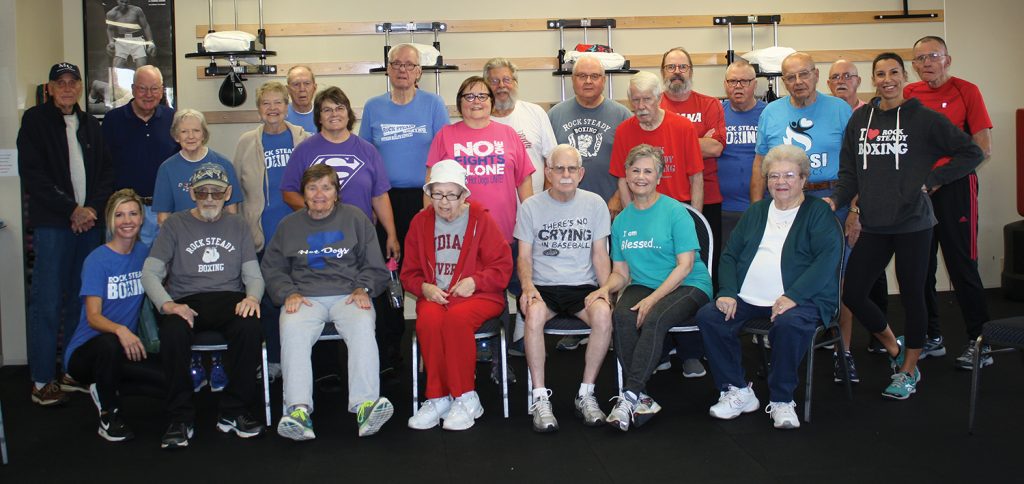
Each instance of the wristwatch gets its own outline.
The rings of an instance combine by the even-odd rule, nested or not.
[[[363,286],[365,287],[361,287],[368,296],[372,294],[372,293],[369,287]]]

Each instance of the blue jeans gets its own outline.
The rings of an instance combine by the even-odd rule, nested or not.
[[[717,389],[724,391],[731,385],[741,389],[748,384],[742,366],[742,354],[738,335],[744,323],[750,319],[771,317],[771,307],[753,306],[736,297],[737,305],[734,317],[726,322],[724,313],[718,310],[714,300],[697,311],[696,319]],[[769,332],[772,349],[770,356],[771,370],[767,377],[771,402],[792,402],[794,391],[799,381],[798,368],[809,347],[816,328],[820,323],[820,316],[817,307],[809,304],[801,304],[776,317]]]
[[[38,227],[34,229],[33,244],[35,259],[32,271],[29,298],[27,328],[28,360],[32,381],[39,383],[46,383],[55,380],[58,332],[62,332],[64,344],[69,342],[80,320],[82,303],[79,296],[82,267],[85,257],[101,244],[102,226],[96,226],[82,234],[74,234],[70,228]]]

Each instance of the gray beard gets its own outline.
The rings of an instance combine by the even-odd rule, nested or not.
[[[691,91],[692,87],[692,80],[688,79],[684,79],[682,84],[675,84],[670,81],[665,83],[664,87],[666,91],[670,92],[674,95],[679,96],[687,93]]]
[[[506,111],[511,110],[514,108],[516,101],[516,97],[510,93],[507,101],[495,101],[494,109],[498,111]]]
[[[204,221],[208,222],[212,222],[217,220],[221,215],[223,210],[222,208],[212,209],[197,208],[200,216]]]

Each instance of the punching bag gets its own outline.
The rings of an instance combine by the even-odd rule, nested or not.
[[[219,99],[222,104],[229,107],[236,107],[241,105],[245,102],[247,95],[243,80],[240,74],[233,70],[227,74],[219,90]]]

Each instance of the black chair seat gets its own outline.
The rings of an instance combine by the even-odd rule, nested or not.
[[[755,318],[749,320],[744,324],[743,331],[753,334],[767,335],[771,328],[772,324],[771,320],[768,318]]]
[[[573,317],[556,316],[550,320],[545,324],[544,331],[546,334],[565,335],[586,335],[590,333],[590,327],[580,319]]]
[[[325,324],[320,337],[317,339],[320,341],[339,341],[343,339],[337,332],[335,325],[332,323]]]
[[[502,327],[502,322],[500,318],[493,318],[486,321],[475,331],[474,335],[475,339],[488,338],[498,335]]]
[[[1005,346],[1024,348],[1024,317],[1014,317],[985,322],[983,329],[983,338],[985,343],[990,345]]]
[[[212,331],[203,331],[195,334],[193,338],[192,345],[194,347],[214,347],[223,346],[222,350],[226,349],[228,342],[220,332]]]

